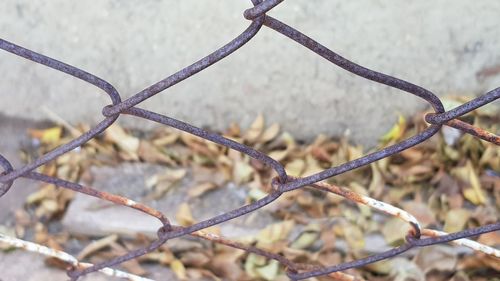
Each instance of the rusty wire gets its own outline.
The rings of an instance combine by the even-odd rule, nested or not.
[[[124,255],[98,264],[82,267],[74,266],[67,271],[73,281],[86,274],[111,267],[146,254],[157,249],[169,240],[186,235],[191,235],[276,260],[286,267],[287,274],[293,281],[321,275],[328,275],[341,280],[356,280],[356,278],[340,272],[352,268],[361,267],[381,260],[390,258],[416,247],[423,247],[441,243],[452,242],[499,257],[499,251],[465,238],[500,230],[500,222],[450,234],[434,230],[422,229],[414,217],[400,209],[368,197],[363,197],[345,188],[329,185],[321,181],[393,155],[421,143],[436,134],[444,125],[450,126],[494,144],[500,145],[500,137],[457,119],[465,114],[500,98],[500,87],[448,111],[445,110],[441,101],[432,91],[389,75],[374,71],[352,62],[327,48],[299,31],[265,14],[285,0],[251,0],[254,6],[244,12],[244,17],[252,22],[242,34],[209,55],[123,101],[118,92],[111,84],[102,79],[80,69],[6,41],[0,38],[0,48],[6,51],[80,79],[101,89],[110,97],[111,104],[103,108],[102,113],[104,117],[100,123],[80,136],[56,148],[23,167],[16,169],[0,154],[0,166],[4,169],[0,176],[0,196],[8,192],[14,181],[20,177],[53,184],[118,204],[130,207],[155,217],[164,225],[158,231],[158,238],[146,247],[131,251]],[[346,163],[303,178],[296,178],[288,176],[283,165],[262,152],[219,135],[169,117],[137,107],[143,101],[196,74],[233,53],[253,38],[263,26],[278,32],[347,71],[362,77],[406,92],[421,98],[430,104],[435,113],[426,114],[425,119],[430,125],[423,131],[405,140]],[[104,131],[118,119],[121,113],[149,120],[175,128],[241,152],[270,166],[279,175],[273,180],[272,191],[267,196],[255,202],[206,220],[184,227],[171,225],[167,217],[157,210],[123,197],[99,191],[89,187],[34,172],[36,168],[84,144]],[[388,251],[357,260],[327,267],[322,267],[304,264],[297,264],[281,255],[203,232],[204,229],[252,212],[274,201],[284,193],[307,186],[337,194],[355,202],[361,203],[398,217],[410,223],[412,230],[407,234],[405,243]],[[78,263],[70,259],[73,264]]]

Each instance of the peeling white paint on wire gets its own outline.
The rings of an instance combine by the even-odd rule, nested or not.
[[[58,259],[72,265],[76,267],[81,267],[85,268],[93,266],[92,264],[79,262],[76,258],[69,254],[62,251],[56,250],[42,245],[27,241],[5,235],[0,232],[0,242],[4,243],[10,246],[21,249],[40,254],[45,256],[57,258]],[[106,275],[114,277],[122,278],[127,279],[131,281],[154,281],[154,280],[138,276],[133,274],[110,268],[104,268],[99,271]]]

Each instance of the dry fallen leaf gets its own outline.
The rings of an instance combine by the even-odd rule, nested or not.
[[[333,183],[348,186],[354,191],[403,208],[413,214],[424,226],[437,227],[444,225],[447,231],[463,229],[468,223],[482,225],[495,222],[500,196],[500,185],[496,181],[500,164],[498,147],[468,136],[461,137],[456,147],[445,146],[441,135],[426,142],[366,167],[328,179]],[[149,178],[147,184],[151,192],[160,197],[166,192],[177,192],[175,185],[187,175],[194,178],[195,185],[187,190],[188,198],[198,197],[230,181],[244,184],[242,198],[247,203],[260,199],[267,195],[272,177],[277,176],[266,165],[252,160],[240,152],[225,148],[189,134],[170,129],[147,134],[147,140],[137,138],[121,128],[111,128],[104,141],[99,138],[73,152],[63,155],[40,169],[42,173],[78,182],[87,174],[88,165],[107,165],[129,160],[165,164],[177,167]],[[262,210],[270,213],[275,220],[285,220],[265,227],[256,235],[241,238],[243,242],[285,255],[295,261],[304,261],[327,266],[362,257],[369,248],[364,244],[372,243],[371,236],[364,234],[382,232],[389,243],[396,244],[404,238],[409,226],[400,220],[374,212],[366,206],[354,204],[329,193],[301,189],[284,195]],[[172,266],[178,277],[190,280],[201,278],[232,280],[288,280],[276,262],[241,251],[234,251],[222,246],[206,247],[199,243],[189,244],[175,249],[175,256],[166,246],[159,251],[144,256],[125,267],[133,272],[145,273],[138,262],[152,262]],[[239,142],[249,144],[282,163],[291,175],[304,176],[350,161],[366,153],[361,147],[349,144],[346,139],[339,141],[323,135],[316,138],[313,143],[305,144],[286,132],[280,133],[280,127],[277,123],[266,128],[263,116],[259,116],[245,133],[241,134],[238,124],[221,134]],[[498,260],[478,254],[458,256],[458,266],[453,270],[453,257],[448,257],[435,247],[424,248],[433,254],[426,253],[412,261],[395,259],[379,262],[364,268],[351,270],[356,276],[366,275],[378,280],[422,280],[421,272],[465,270],[472,281],[477,279],[476,269],[499,269]],[[35,240],[57,247],[64,245],[64,240],[49,232],[47,227],[36,222],[41,216],[45,219],[58,219],[54,214],[62,214],[72,197],[72,191],[50,187],[28,197],[28,208],[35,208],[34,216],[16,225],[16,233],[30,234],[32,225],[36,223]],[[427,127],[421,115],[418,122],[413,124],[401,119],[385,137],[389,143],[411,136]],[[33,155],[43,154],[68,138],[54,128],[53,132],[41,130],[31,136],[40,140],[41,146]],[[99,250],[99,258],[108,258],[125,253],[125,247],[100,252],[99,248],[107,247],[104,240],[102,246],[90,245],[81,253],[83,258]],[[307,225],[313,219],[320,219],[322,228],[330,218],[338,219],[342,215],[347,224],[337,223],[325,230],[294,228],[295,224]],[[190,225],[195,222],[188,204],[184,203],[178,208],[175,218],[182,225]],[[483,234],[479,241],[496,246],[498,237]],[[148,242],[143,240],[127,244],[126,250]],[[339,249],[346,246],[340,237],[344,237],[349,246],[346,253]],[[479,206],[470,215],[466,208],[473,208],[469,202]],[[34,157],[25,152],[26,159],[30,161]],[[428,275],[429,280],[445,280]],[[220,235],[222,230],[214,227],[213,231]],[[478,125],[476,118],[472,124]]]
[[[444,228],[443,228],[445,232],[447,232],[451,233],[460,231],[464,229],[470,216],[470,211],[462,208],[460,209],[453,209],[449,211],[448,212],[446,216]]]
[[[466,166],[461,167],[453,169],[452,174],[457,177],[464,182],[469,183],[471,187],[468,187],[463,190],[464,196],[466,199],[477,205],[486,203],[486,197],[482,188],[477,174],[470,160],[467,159]]]
[[[138,149],[139,149],[140,143],[139,139],[125,132],[125,130],[121,127],[115,123],[106,129],[104,139],[109,142],[116,144],[124,153],[132,159],[130,160],[135,160],[135,161],[139,160],[137,153]]]
[[[343,226],[344,227],[343,231],[344,237],[352,250],[355,251],[363,249],[365,246],[365,242],[364,235],[360,227],[356,225],[348,223]]]
[[[296,159],[291,162],[289,162],[285,167],[286,172],[287,170],[288,175],[296,177],[300,177],[303,173],[306,167],[306,164],[304,160],[300,159]]]
[[[242,251],[231,249],[230,250],[226,249],[225,251],[217,253],[211,260],[211,266],[214,272],[220,277],[224,278],[224,280],[240,280],[240,277],[244,275],[244,273],[239,261],[240,259],[245,253]],[[254,254],[249,254],[247,260],[253,255]]]
[[[249,142],[251,143],[255,143],[259,138],[263,132],[264,126],[264,118],[262,114],[259,114],[258,116],[253,122],[248,130],[244,135],[244,139]]]
[[[187,226],[191,225],[195,222],[192,215],[191,210],[188,204],[186,203],[182,203],[179,208],[176,214],[176,219],[178,224],[182,226]]]
[[[313,232],[305,232],[300,235],[298,239],[294,241],[290,247],[294,249],[305,249],[309,247],[315,242],[316,242],[319,236],[319,233]]]
[[[170,266],[171,270],[175,273],[176,277],[181,280],[186,280],[187,278],[186,269],[181,261],[177,259],[174,259],[170,264]]]
[[[417,254],[414,258],[414,261],[425,274],[433,270],[443,271],[447,271],[449,272],[455,270],[457,263],[457,256],[451,247],[444,245],[437,245],[431,248],[429,247],[420,248]]]
[[[426,281],[425,275],[417,266],[416,264],[410,261],[405,258],[400,257],[396,257],[390,261],[391,265],[391,269],[390,276],[394,277],[394,281],[404,281],[408,280],[421,281]]]
[[[268,142],[274,139],[278,136],[280,129],[280,125],[276,123],[266,129],[262,135],[259,140],[259,142],[264,143]]]
[[[403,136],[406,129],[406,119],[401,114],[398,119],[398,122],[391,128],[389,132],[382,136],[381,140],[385,143],[387,143],[393,141],[397,141]]]
[[[59,127],[54,127],[46,129],[41,130],[33,129],[29,129],[28,132],[30,136],[39,140],[43,143],[46,144],[54,144],[60,141],[63,132],[62,127],[57,126]]]
[[[174,160],[169,156],[160,151],[156,146],[147,141],[141,140],[138,149],[137,153],[141,160],[150,163],[159,163],[163,164],[174,165],[176,164]]]
[[[200,196],[205,193],[216,188],[218,186],[214,183],[210,182],[205,182],[200,184],[199,184],[194,187],[189,189],[188,194],[189,197],[192,198]]]
[[[234,163],[233,170],[233,179],[236,184],[241,184],[249,181],[251,178],[254,172],[254,170],[251,165],[243,161],[238,161]]]
[[[409,227],[408,223],[405,222],[400,219],[395,217],[391,217],[388,221],[386,221],[382,227],[382,234],[383,234],[386,241],[389,245],[393,245],[400,241],[404,240],[405,235],[408,233]]]
[[[153,189],[153,194],[151,195],[153,199],[157,199],[161,197],[171,188],[177,184],[185,177],[187,173],[187,169],[166,169],[165,171],[157,174],[153,176],[146,180],[146,187]]]
[[[294,221],[290,220],[288,220],[278,223],[272,224],[268,226],[259,232],[255,238],[257,242],[257,246],[260,247],[267,248],[272,247],[272,244],[287,238],[290,232],[294,225]]]
[[[77,256],[77,259],[80,260],[80,261],[104,248],[109,246],[118,239],[118,235],[114,234],[113,234],[92,242],[88,245],[82,250],[80,252]]]
[[[276,280],[276,278],[279,272],[279,262],[275,260],[271,260],[267,265],[260,267],[256,268],[255,271],[259,277],[264,278],[262,279],[270,281],[272,280]]]
[[[426,227],[436,222],[435,214],[432,211],[427,205],[421,202],[411,201],[406,202],[402,203],[403,209],[411,214],[413,214],[423,227]]]

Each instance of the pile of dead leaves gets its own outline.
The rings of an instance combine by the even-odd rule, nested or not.
[[[372,164],[335,177],[328,181],[401,208],[413,214],[425,227],[453,232],[490,223],[498,222],[500,206],[500,148],[445,126],[441,133],[422,144]],[[185,176],[187,168],[200,167],[213,170],[222,175],[221,179],[204,182],[190,188],[190,196],[197,197],[218,188],[225,182],[233,182],[247,189],[248,202],[260,199],[269,192],[271,180],[275,175],[270,168],[246,155],[180,131],[164,127],[148,132],[126,130],[114,124],[103,135],[39,168],[42,173],[77,182],[88,175],[89,167],[99,165],[116,165],[124,161],[153,163],[175,168],[175,172],[159,174],[148,183],[152,197],[168,196],[169,189]],[[367,207],[348,202],[337,196],[305,188],[285,194],[269,207],[281,222],[269,226],[253,237],[245,237],[244,242],[284,255],[294,261],[326,266],[357,259],[402,243],[408,226],[399,220],[375,212]],[[203,277],[214,280],[288,280],[279,264],[259,256],[217,245],[193,242],[182,251],[173,253],[166,245],[157,251],[125,264],[123,268],[137,274],[147,274],[143,264],[152,263],[169,266],[181,280],[192,280]],[[266,126],[263,116],[259,116],[248,129],[243,130],[235,123],[222,135],[262,151],[283,164],[289,175],[301,178],[360,157],[368,152],[344,139],[338,140],[322,135],[318,136],[310,143],[299,142],[290,134],[281,130],[278,124]],[[362,268],[348,271],[354,275],[371,280],[489,280],[491,276],[499,276],[500,260],[444,245],[427,248]],[[43,185],[38,192],[28,196],[26,210],[19,211],[15,231],[18,237],[27,237],[33,232],[35,241],[57,249],[67,249],[70,235],[61,230],[47,227],[59,220],[74,196],[73,192],[50,185]],[[140,235],[134,242],[112,235],[90,244],[79,252],[78,257],[96,262],[122,254],[129,250],[148,243],[148,239]],[[24,152],[27,162],[72,138],[89,128],[83,125],[77,128],[56,126],[52,128],[29,131],[36,147]],[[381,139],[381,147],[398,142],[423,130],[426,126],[421,114],[410,121],[401,116],[396,125]],[[463,120],[494,132],[499,132],[499,112],[486,107],[465,116]],[[183,204],[177,214],[177,221],[185,225],[194,223],[189,204]],[[500,236],[497,232],[479,236],[479,241],[490,246],[500,246]],[[72,237],[84,242],[90,240],[86,237]],[[332,280],[326,276],[316,280]],[[455,101],[449,100],[449,106],[453,106]]]

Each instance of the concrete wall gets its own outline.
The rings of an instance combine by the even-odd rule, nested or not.
[[[223,61],[145,102],[143,107],[198,125],[221,129],[233,120],[246,125],[262,112],[269,122],[278,122],[298,137],[307,138],[319,133],[341,136],[348,128],[354,140],[370,145],[395,122],[398,113],[408,114],[426,106],[424,102],[407,94],[361,79],[342,70],[273,31],[263,28],[251,42]],[[241,16],[251,1],[219,0],[194,0],[172,1],[144,0],[95,0],[79,1],[1,0],[0,5],[0,37],[7,40],[84,69],[109,81],[126,97],[173,73],[209,53],[238,35],[250,24]],[[499,75],[481,81],[476,78],[477,71],[500,64],[500,1],[441,0],[437,1],[363,0],[350,1],[332,0],[288,0],[273,10],[270,14],[295,27],[332,49],[362,65],[420,84],[441,96],[451,94],[477,95],[500,85]],[[47,108],[68,121],[94,123],[101,119],[100,110],[109,100],[93,87],[58,72],[36,65],[2,51],[0,55],[0,112],[9,115],[40,119],[48,117],[42,109]],[[144,126],[147,122],[121,117],[129,125]]]

